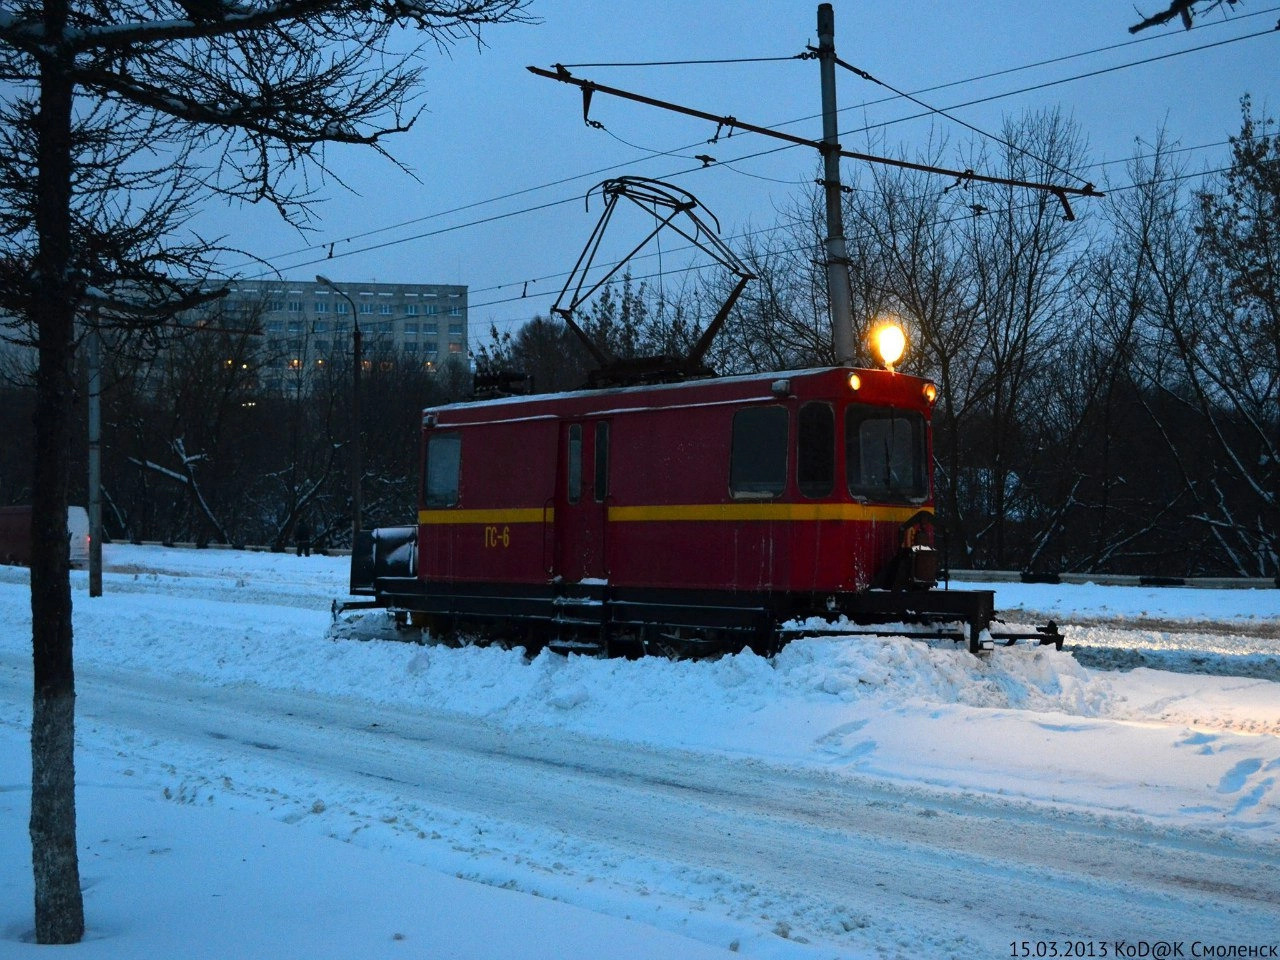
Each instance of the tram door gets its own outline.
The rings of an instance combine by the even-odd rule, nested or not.
[[[584,420],[561,424],[560,449],[560,465],[555,506],[556,574],[568,583],[588,579],[607,579],[607,504],[609,489],[609,451],[610,423],[606,420]]]

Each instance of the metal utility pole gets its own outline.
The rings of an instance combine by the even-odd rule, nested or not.
[[[842,216],[840,170],[841,147],[838,141],[833,7],[828,3],[819,4],[817,15],[818,55],[820,70],[823,129],[821,148],[824,161],[824,185],[827,226],[827,236],[825,241],[827,282],[834,353],[837,364],[850,364],[854,359],[856,350],[851,309],[851,291],[848,260]]]
[[[102,513],[101,490],[101,337],[95,309],[87,341],[89,374],[88,395],[88,510],[90,531],[89,552],[89,597],[98,597],[102,596]]]
[[[608,95],[716,123],[716,134],[710,142],[715,142],[721,130],[746,131],[793,144],[819,149],[824,159],[824,180],[828,235],[825,241],[827,276],[834,350],[838,364],[847,364],[855,360],[856,346],[851,309],[852,297],[841,207],[840,158],[845,158],[956,178],[960,181],[997,184],[1050,192],[1062,205],[1065,219],[1074,220],[1068,196],[1105,197],[1091,182],[1079,187],[1021,180],[947,168],[842,149],[838,141],[835,71],[836,65],[862,73],[836,56],[834,41],[834,15],[831,3],[819,4],[817,19],[819,46],[808,50],[820,60],[824,139],[816,141],[744,121],[734,116],[719,115],[573,76],[565,66],[557,64],[550,70],[532,66],[527,68],[532,74],[581,88],[583,99],[583,120],[591,126],[601,126],[588,115],[593,94]],[[715,161],[709,156],[703,163]]]
[[[322,275],[315,275],[316,282],[328,288],[350,304],[353,323],[353,373],[351,403],[351,432],[352,454],[351,480],[352,522],[352,550],[355,551],[355,541],[362,528],[362,505],[363,443],[360,402],[363,359],[362,350],[362,332],[359,325],[358,308],[353,299],[328,278]]]

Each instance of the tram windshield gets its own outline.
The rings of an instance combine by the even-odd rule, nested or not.
[[[885,502],[914,503],[928,499],[928,484],[926,426],[923,416],[917,412],[879,408],[850,406],[846,414],[845,447],[849,491],[855,498]]]

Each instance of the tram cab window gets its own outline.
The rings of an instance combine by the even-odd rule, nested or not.
[[[845,446],[849,491],[854,497],[885,502],[909,503],[922,501],[928,497],[926,430],[924,417],[917,412],[875,408],[849,407],[846,416]]]
[[[424,503],[427,508],[451,507],[458,503],[459,489],[461,436],[456,433],[432,434],[428,441],[427,458],[424,481]]]
[[[798,417],[797,458],[797,484],[802,495],[809,498],[818,498],[830,496],[834,485],[835,467],[835,420],[831,405],[823,402],[810,402],[801,407]]]
[[[736,412],[733,420],[730,471],[730,494],[736,498],[753,499],[766,499],[781,495],[786,488],[788,431],[788,412],[782,405],[741,409]]]

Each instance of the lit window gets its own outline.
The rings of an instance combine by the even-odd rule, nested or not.
[[[463,349],[463,344],[454,342],[449,344],[449,353],[454,354],[461,353]]]

